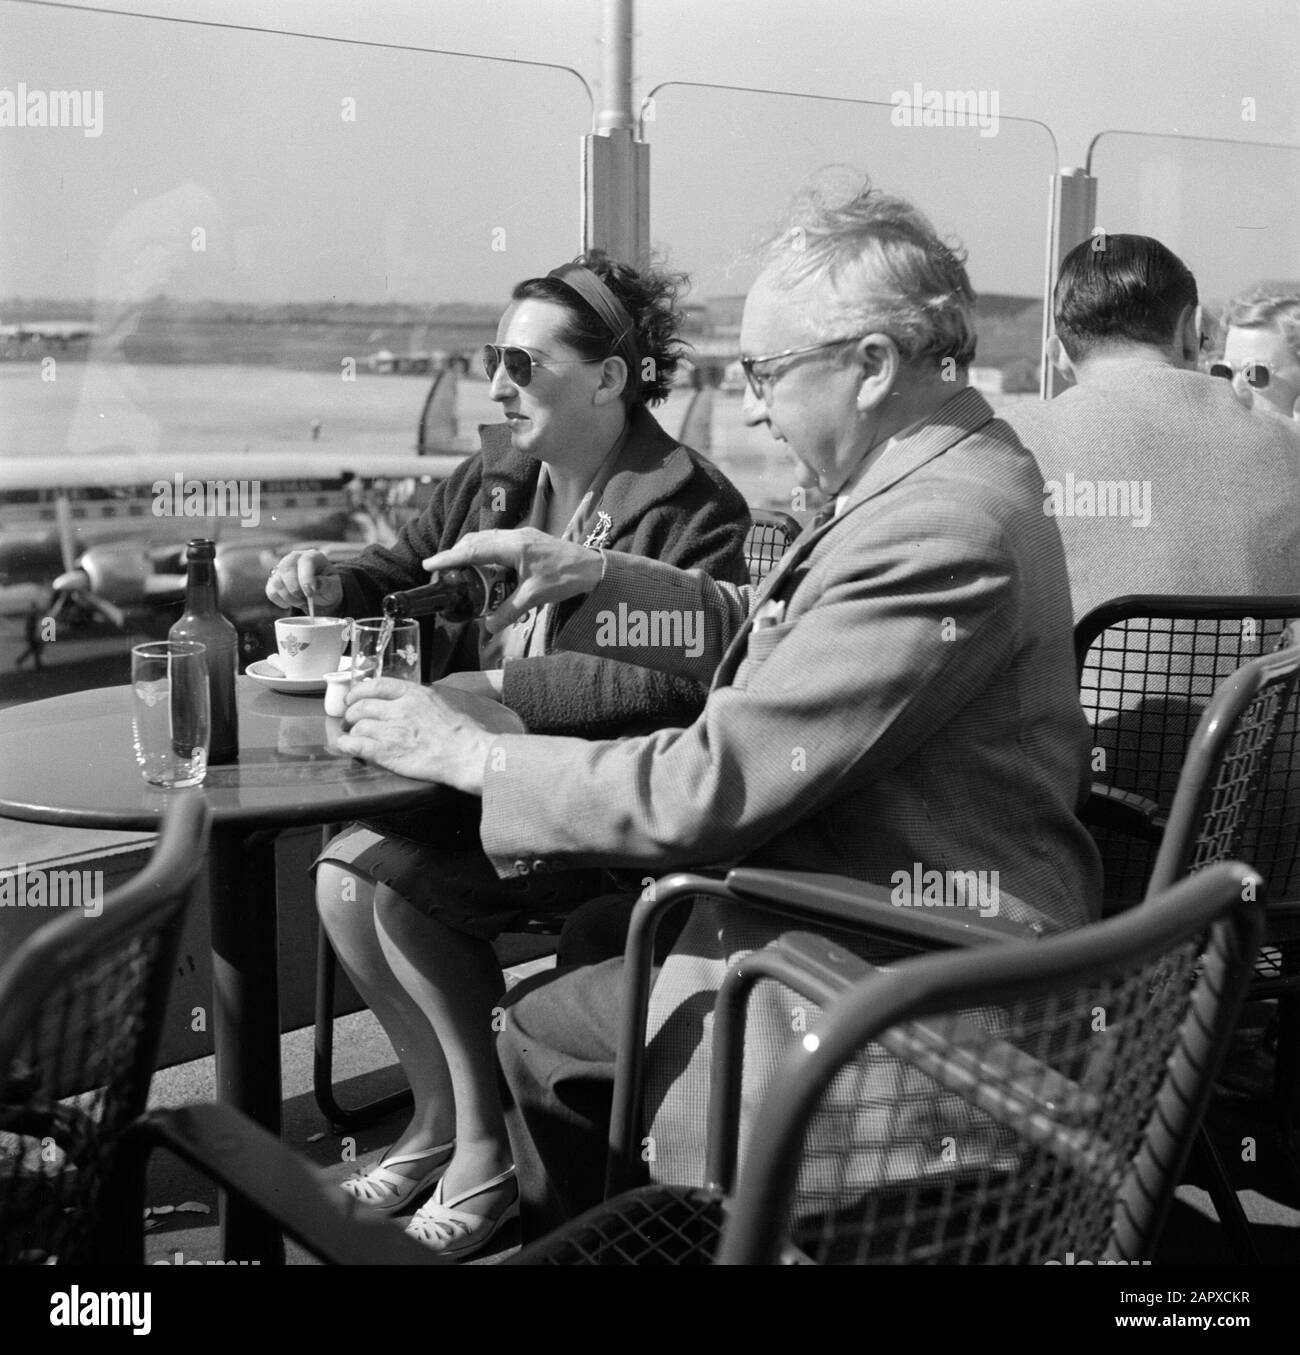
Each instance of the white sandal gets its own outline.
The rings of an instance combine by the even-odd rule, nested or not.
[[[484,1248],[508,1221],[519,1218],[519,1196],[517,1186],[512,1200],[495,1215],[487,1216],[467,1212],[455,1207],[513,1179],[516,1170],[513,1165],[486,1182],[460,1193],[447,1202],[442,1199],[444,1181],[440,1179],[433,1197],[417,1211],[406,1228],[407,1233],[442,1256],[451,1259],[467,1256]]]
[[[439,1181],[449,1165],[455,1148],[455,1140],[423,1151],[384,1159],[367,1171],[358,1172],[341,1183],[341,1188],[354,1198],[384,1214],[397,1213],[428,1187]],[[445,1159],[419,1177],[414,1179],[390,1170],[392,1166],[422,1161],[431,1158]]]

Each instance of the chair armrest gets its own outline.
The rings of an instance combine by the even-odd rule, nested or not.
[[[994,1038],[974,1021],[961,1015],[918,1019],[885,1033],[880,1042],[900,1059],[919,1068],[950,1090],[969,1096],[973,1087],[983,1086],[987,1097],[995,1096],[989,1087],[997,1087],[998,1117],[1014,1124],[1016,1116],[1033,1111],[1051,1116],[1060,1123],[1077,1123],[1099,1109],[1098,1097],[1007,1041]],[[782,935],[772,948],[783,957],[781,980],[825,1008],[834,998],[876,973],[877,968],[819,935],[791,931]]]
[[[236,1193],[275,1220],[282,1230],[323,1261],[335,1264],[445,1264],[436,1254],[410,1238],[360,1201],[346,1200],[342,1191],[330,1193],[321,1178],[303,1159],[266,1130],[226,1105],[206,1104],[148,1113],[132,1131],[150,1147],[163,1146],[229,1191]]]
[[[926,948],[962,948],[997,942],[1036,940],[1046,933],[1046,927],[1023,923],[1002,915],[1002,908],[1011,901],[1031,915],[1036,912],[1004,892],[999,896],[999,913],[985,918],[974,908],[903,907],[892,903],[890,889],[847,877],[810,872],[796,872],[741,867],[727,873],[726,885],[740,902],[756,904],[803,919],[834,923],[843,927],[912,941]]]
[[[815,873],[738,867],[730,869],[724,881],[697,874],[675,873],[661,878],[637,903],[630,922],[624,968],[624,985],[615,1070],[606,1180],[606,1199],[633,1185],[641,1168],[636,1142],[641,1132],[642,1082],[654,936],[662,916],[673,907],[699,896],[735,902],[789,917],[805,926],[821,924],[903,940],[920,949],[965,948],[992,943],[1035,940],[1047,932],[1046,918],[1041,928],[999,916],[985,918],[970,910],[940,910],[894,907],[888,889],[849,878]],[[1032,918],[1037,912],[1015,901]],[[1001,894],[1000,906],[1012,898]]]
[[[1084,822],[1092,826],[1115,829],[1157,844],[1161,841],[1168,819],[1157,803],[1139,794],[1103,782],[1094,782],[1088,799],[1081,812]]]

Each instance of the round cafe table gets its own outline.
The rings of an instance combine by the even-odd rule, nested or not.
[[[238,762],[210,767],[201,788],[214,817],[208,858],[217,1096],[278,1135],[281,1128],[281,1080],[274,839],[280,828],[375,816],[436,800],[443,788],[405,778],[353,759],[330,747],[341,729],[340,721],[325,718],[322,698],[279,694],[242,675],[237,682],[240,746]],[[150,786],[143,779],[133,753],[129,686],[77,692],[0,711],[0,816],[66,827],[156,831],[171,796],[186,793]],[[268,1219],[222,1192],[221,1237],[224,1257],[231,1260],[283,1262],[283,1242]]]

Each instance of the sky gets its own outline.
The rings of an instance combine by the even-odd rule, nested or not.
[[[167,0],[117,3],[140,13],[278,29],[260,34],[110,14],[95,0],[76,10],[0,0],[0,90],[84,90],[103,95],[99,136],[75,127],[0,127],[0,296],[141,300],[153,295],[255,301],[502,301],[516,280],[545,271],[579,248],[580,147],[600,84],[600,0]],[[1201,0],[813,0],[642,0],[636,10],[635,97],[655,95],[643,130],[651,148],[651,241],[674,265],[695,274],[697,296],[741,293],[752,278],[751,248],[808,176],[834,166],[912,198],[967,248],[977,291],[1042,292],[1049,177],[1058,165],[1084,165],[1093,136],[1110,128],[1145,134],[1105,136],[1095,148],[1101,226],[1160,235],[1193,266],[1206,297],[1223,296],[1260,277],[1300,277],[1300,151],[1262,143],[1300,143],[1300,104],[1295,85],[1300,29],[1298,0],[1262,0],[1247,7]],[[917,89],[979,91],[998,122],[984,127],[895,126],[891,98]],[[392,49],[402,45],[475,54],[491,61]],[[694,88],[691,83],[753,87],[763,94]],[[1224,149],[1205,138],[1259,144]]]

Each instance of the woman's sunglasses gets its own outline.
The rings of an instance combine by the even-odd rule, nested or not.
[[[1248,385],[1254,389],[1261,390],[1269,387],[1271,371],[1266,364],[1256,361],[1248,362],[1236,367],[1221,360],[1210,365],[1208,370],[1210,375],[1232,381],[1238,373],[1244,373]]]
[[[516,387],[527,387],[532,381],[534,366],[584,365],[604,361],[604,359],[543,360],[534,358],[527,350],[519,347],[488,344],[483,349],[482,359],[485,372],[489,382],[493,379],[499,366],[503,364],[508,378]]]

